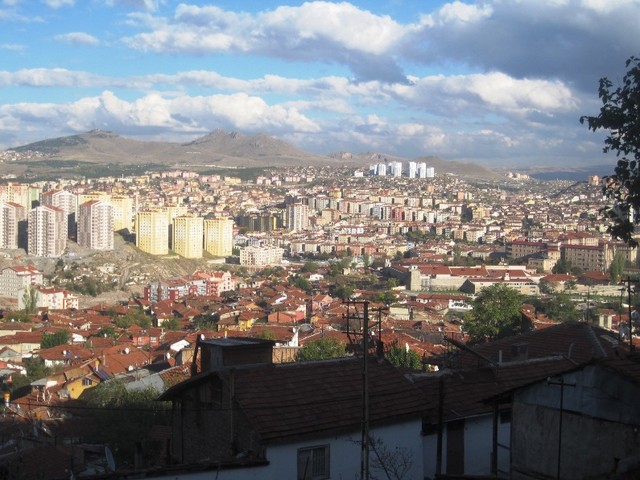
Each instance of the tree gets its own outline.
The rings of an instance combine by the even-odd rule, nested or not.
[[[634,226],[640,223],[640,114],[640,59],[632,56],[624,63],[627,70],[620,85],[615,87],[607,77],[600,78],[598,93],[602,105],[598,116],[581,116],[580,121],[583,125],[586,121],[588,129],[595,132],[601,129],[609,131],[604,142],[604,153],[615,152],[618,160],[614,173],[604,179],[603,194],[612,201],[612,205],[604,208],[603,212],[611,222],[607,231],[615,238],[621,239],[633,247],[637,246],[638,242],[632,238]]]
[[[422,370],[422,365],[421,356],[414,350],[403,348],[394,344],[389,350],[386,355],[389,362],[396,366],[416,370]]]
[[[109,445],[115,456],[117,461],[133,464],[133,458],[137,443],[149,441],[149,430],[156,424],[168,424],[168,417],[169,405],[165,402],[156,401],[158,393],[152,386],[142,390],[128,390],[123,382],[118,380],[112,380],[85,391],[82,396],[87,399],[87,405],[95,423],[96,427],[92,441]],[[161,446],[156,445],[155,451]]]
[[[297,361],[314,361],[342,357],[346,355],[346,345],[335,338],[326,337],[311,341],[307,343],[297,352]]]
[[[162,328],[175,331],[180,329],[180,323],[177,318],[173,317],[165,319],[162,323]]]
[[[25,291],[23,295],[24,309],[25,313],[30,314],[36,313],[37,309],[38,297],[38,291],[34,285],[30,285]]]
[[[301,267],[301,272],[308,273],[316,273],[318,270],[319,266],[317,262],[313,261],[308,261]]]
[[[615,254],[613,259],[609,268],[610,277],[611,277],[610,284],[614,285],[618,283],[623,273],[626,261],[625,256],[621,251],[617,251]]]
[[[41,348],[45,349],[61,345],[65,345],[69,343],[70,336],[68,330],[60,330],[54,333],[47,333],[43,334],[41,342]]]
[[[465,317],[463,329],[471,338],[471,343],[489,341],[516,334],[523,333],[523,323],[521,309],[523,302],[523,296],[516,290],[503,283],[497,283],[482,290],[473,302],[473,308]]]
[[[555,274],[568,274],[571,272],[572,266],[571,262],[565,259],[561,258],[556,263],[552,268],[552,273]]]

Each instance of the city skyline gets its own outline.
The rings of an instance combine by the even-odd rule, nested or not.
[[[560,165],[615,165],[615,156],[602,154],[602,135],[590,132],[578,122],[580,115],[595,115],[599,112],[598,79],[606,76],[616,84],[623,77],[626,59],[639,53],[634,41],[638,36],[639,0],[459,1],[410,2],[401,0],[366,2],[252,2],[239,8],[231,2],[181,3],[172,1],[76,0],[44,0],[37,3],[6,0],[0,2],[0,47],[4,61],[0,76],[0,148],[11,148],[39,140],[82,133],[96,128],[143,140],[190,141],[216,129],[273,135],[305,150],[318,153],[374,151],[409,158],[433,155],[449,160],[471,161],[491,166]]]

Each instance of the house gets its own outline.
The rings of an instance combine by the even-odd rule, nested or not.
[[[541,478],[581,479],[586,478],[615,479],[639,478],[640,472],[638,424],[640,426],[640,406],[637,400],[640,394],[640,357],[635,353],[603,359],[539,381],[514,390],[512,403],[511,478],[518,480]]]
[[[173,401],[172,457],[178,463],[223,462],[240,458],[254,461],[246,465],[239,476],[220,478],[296,478],[301,479],[324,478],[356,478],[360,472],[362,451],[369,452],[371,469],[382,468],[376,458],[405,462],[406,478],[423,478],[421,442],[422,419],[426,409],[425,397],[397,369],[385,361],[368,360],[368,415],[369,441],[363,442],[363,365],[362,359],[348,358],[329,361],[275,365],[271,363],[273,341],[248,338],[228,338],[199,341],[196,351],[202,370],[193,372],[191,378],[167,390],[159,399]]]

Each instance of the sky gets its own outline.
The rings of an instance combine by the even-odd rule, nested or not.
[[[604,133],[591,133],[578,118],[599,113],[598,81],[605,76],[618,85],[624,75],[627,58],[640,55],[640,0],[498,0],[464,1],[417,0],[317,1],[303,2],[255,0],[181,3],[169,0],[0,0],[0,148],[7,149],[35,141],[102,129],[140,140],[190,141],[217,129],[247,134],[266,133],[308,151],[322,154],[375,152],[411,158],[433,155],[445,159],[511,167],[615,164],[615,156],[602,153]]]

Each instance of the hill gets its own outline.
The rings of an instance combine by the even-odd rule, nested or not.
[[[301,150],[288,143],[265,134],[247,136],[240,133],[217,130],[190,142],[179,143],[135,140],[123,137],[113,132],[98,130],[93,130],[84,134],[48,139],[11,149],[18,157],[4,162],[3,171],[21,176],[34,177],[45,175],[112,175],[114,171],[124,174],[129,174],[152,167],[183,168],[201,169],[206,168],[255,168],[301,166],[345,166],[367,168],[369,164],[387,160],[407,162],[407,159],[379,153],[341,153],[323,156]],[[478,165],[443,160],[436,157],[425,157],[414,160],[425,161],[437,171],[468,177],[491,179],[499,178],[498,174]]]

